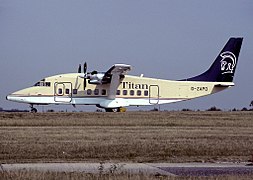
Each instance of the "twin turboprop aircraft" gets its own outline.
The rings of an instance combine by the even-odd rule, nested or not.
[[[162,104],[183,101],[212,94],[226,89],[234,85],[233,80],[234,75],[243,39],[244,38],[230,38],[209,69],[205,72],[197,76],[180,80],[165,80],[140,76],[135,76],[125,75],[131,70],[131,66],[126,64],[115,64],[106,72],[99,72],[95,71],[91,72],[86,72],[87,67],[86,62],[83,67],[83,74],[81,71],[81,67],[79,64],[78,73],[61,74],[44,78],[31,87],[15,92],[7,96],[6,99],[12,101],[30,104],[31,106],[31,112],[37,112],[37,109],[32,106],[37,105],[59,104],[84,105],[96,105],[97,107],[104,108],[106,112],[122,111],[123,107],[132,106],[138,106]]]

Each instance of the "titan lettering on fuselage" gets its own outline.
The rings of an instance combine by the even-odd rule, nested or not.
[[[148,89],[149,85],[148,87],[148,84],[139,84],[131,82],[122,82],[122,88],[125,89]]]

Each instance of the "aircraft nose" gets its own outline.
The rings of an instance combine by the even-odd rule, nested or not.
[[[10,94],[6,96],[6,100],[11,101],[15,101],[15,97],[12,96],[12,94]]]

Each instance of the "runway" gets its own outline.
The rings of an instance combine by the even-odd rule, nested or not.
[[[29,170],[43,171],[66,172],[77,172],[92,173],[96,174],[101,173],[120,173],[124,172],[136,174],[139,173],[159,175],[174,176],[205,176],[228,175],[253,175],[253,165],[248,163],[25,163],[23,164],[1,164],[1,171]]]

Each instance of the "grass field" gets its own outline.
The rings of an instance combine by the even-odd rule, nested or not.
[[[0,113],[0,163],[44,162],[145,162],[206,162],[227,161],[231,162],[251,160],[253,155],[253,112],[137,112],[115,113],[104,113],[39,113],[35,114],[27,113]],[[105,174],[101,175],[80,173],[78,172],[71,173],[65,172],[47,172],[27,171],[4,172],[0,172],[0,179],[93,179],[145,179],[149,180],[156,179],[203,179],[203,177],[158,177],[142,174]],[[252,179],[253,176],[229,176],[205,177],[205,179]]]
[[[38,162],[104,162],[108,161],[113,162],[185,162],[240,161],[247,161],[252,159],[253,151],[253,112],[137,112],[115,113],[97,113],[39,113],[35,114],[27,113],[0,113],[0,163]]]

